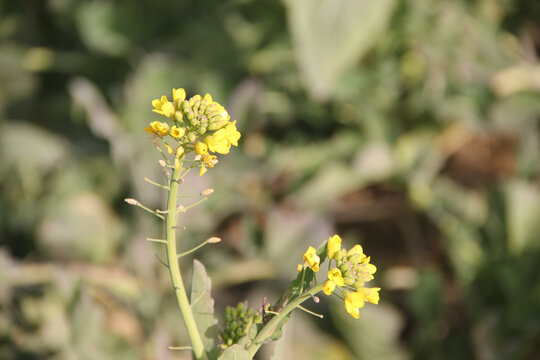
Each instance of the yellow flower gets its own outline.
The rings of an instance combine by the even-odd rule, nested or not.
[[[178,105],[179,101],[181,102],[185,100],[186,96],[186,93],[184,89],[182,88],[178,88],[180,89],[173,89],[172,93],[173,95],[173,100],[176,105]]]
[[[379,292],[381,288],[377,287],[371,288],[362,287],[362,288],[357,289],[357,293],[358,293],[362,294],[363,298],[367,301],[374,304],[378,304],[378,303],[380,299]]]
[[[236,120],[232,122],[227,124],[224,129],[225,131],[227,140],[231,145],[238,146],[238,140],[240,139],[241,135],[241,134],[237,129],[235,123],[236,125]]]
[[[210,151],[223,154],[227,154],[230,148],[230,144],[228,143],[224,129],[220,129],[212,135],[205,137],[204,141]]]
[[[167,135],[169,132],[169,126],[168,124],[164,122],[155,121],[151,123],[150,123],[148,129],[147,127],[143,128],[150,134],[162,137]]]
[[[185,150],[184,149],[182,146],[178,146],[178,148],[176,150],[176,158],[178,158],[183,155]]]
[[[363,262],[360,263],[356,265],[356,282],[366,282],[371,280],[374,278],[373,274],[375,273],[377,269],[375,265],[369,263],[370,261],[370,257],[366,257]]]
[[[217,160],[217,156],[213,155],[203,155],[200,160],[202,164],[211,168],[213,168],[216,163],[218,162]]]
[[[331,280],[327,280],[323,285],[323,292],[327,295],[331,295],[334,290],[336,286],[335,282]]]
[[[219,133],[220,130],[212,135],[207,136],[204,140],[205,143],[210,151],[219,153],[223,154],[227,154],[229,151],[230,146],[228,144],[226,138],[225,138],[223,133]]]
[[[231,145],[238,146],[238,141],[242,135],[237,130],[235,125],[236,121],[233,122],[229,123],[224,127],[218,130],[213,135],[207,136],[204,140],[210,151],[223,154],[228,154]]]
[[[345,297],[344,301],[345,307],[347,312],[356,319],[360,318],[359,317],[359,309],[363,307],[365,303],[364,294],[359,292],[354,292],[350,293],[348,292],[344,292]]]
[[[199,176],[201,176],[207,172],[207,170],[206,166],[213,168],[216,163],[218,162],[217,157],[218,156],[212,155],[202,155],[199,159],[201,163],[201,167],[200,171]]]
[[[310,246],[307,251],[303,254],[303,257],[304,263],[307,263],[311,269],[316,273],[319,269],[320,258],[319,257],[316,253],[316,249],[314,247]]]
[[[175,125],[171,128],[170,133],[170,134],[173,138],[178,139],[184,136],[185,132],[186,132],[185,128],[180,128]]]
[[[196,154],[201,155],[208,155],[208,147],[205,143],[201,142],[196,142],[194,146],[194,151],[195,149]]]
[[[341,245],[342,239],[337,235],[332,236],[334,237],[330,237],[327,243],[327,255],[329,259],[333,259],[336,253],[341,250]]]
[[[338,286],[344,286],[345,282],[340,270],[336,268],[332,268],[328,273],[328,279],[332,281]]]
[[[151,102],[154,107],[153,111],[159,114],[170,118],[174,115],[175,111],[175,109],[174,105],[169,102],[165,95],[163,95],[160,99],[156,99]]]

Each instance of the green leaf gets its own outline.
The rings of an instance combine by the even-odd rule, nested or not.
[[[240,345],[236,344],[226,349],[218,359],[219,360],[250,360],[250,358],[249,354],[245,348]]]
[[[211,280],[207,274],[203,264],[194,259],[190,300],[193,314],[199,331],[201,335],[204,347],[210,359],[216,359],[218,354],[217,343],[217,321],[214,317],[214,301],[211,295]]]
[[[386,27],[396,1],[392,0],[286,0],[288,21],[294,44],[301,74],[308,90],[313,97],[320,100],[326,100],[332,95],[339,79],[347,69],[355,64],[358,60],[375,42]]]
[[[271,358],[269,359],[272,360],[279,360],[284,358],[284,353],[285,343],[284,339],[279,340],[281,341],[276,341],[276,343],[273,348],[273,353]],[[285,330],[283,327],[282,332]]]

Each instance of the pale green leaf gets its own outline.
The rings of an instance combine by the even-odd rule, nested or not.
[[[332,96],[338,80],[345,70],[354,65],[358,60],[375,42],[386,26],[396,2],[395,0],[286,0],[288,21],[294,44],[300,71],[308,91],[315,99],[325,100]]]
[[[225,350],[218,360],[249,360],[250,358],[249,354],[242,345],[235,344]]]
[[[217,357],[217,321],[214,317],[214,301],[211,295],[211,280],[207,274],[203,264],[194,259],[190,300],[192,310],[198,329],[201,335],[204,347],[211,360]]]

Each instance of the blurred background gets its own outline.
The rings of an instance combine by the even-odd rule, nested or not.
[[[190,359],[189,353],[168,351],[167,346],[188,343],[165,268],[156,259],[164,250],[144,238],[162,236],[160,220],[122,201],[132,196],[152,208],[163,208],[166,194],[143,180],[165,181],[151,139],[142,126],[160,117],[151,112],[151,100],[182,86],[190,95],[208,92],[228,109],[243,134],[240,145],[202,177],[192,174],[182,186],[184,194],[196,194],[207,187],[216,189],[210,200],[182,216],[181,251],[211,236],[223,237],[222,244],[208,246],[196,254],[211,275],[218,312],[247,298],[251,307],[259,309],[265,296],[273,303],[288,285],[307,246],[318,245],[336,232],[342,235],[346,248],[360,242],[379,270],[374,283],[382,288],[380,305],[367,305],[356,322],[345,312],[342,301],[321,295],[322,302],[305,306],[326,316],[322,320],[297,311],[285,330],[282,359],[540,359],[540,202],[539,173],[540,67],[540,1],[530,0],[202,0],[196,1],[0,0],[0,359]],[[269,344],[258,359],[269,359],[274,349]],[[182,262],[189,281],[191,258]]]

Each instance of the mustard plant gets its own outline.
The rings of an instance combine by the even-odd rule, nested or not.
[[[359,319],[359,310],[367,302],[378,304],[380,287],[365,287],[377,270],[359,244],[348,250],[341,248],[342,239],[335,234],[317,248],[310,246],[302,256],[302,263],[297,266],[298,275],[275,304],[266,303],[258,310],[249,309],[246,303],[241,303],[234,307],[227,307],[224,318],[225,322],[221,331],[213,331],[218,323],[214,316],[214,302],[211,296],[211,282],[202,263],[194,261],[189,299],[179,264],[183,256],[194,252],[206,244],[220,242],[219,238],[213,236],[189,251],[177,253],[177,223],[180,214],[205,201],[214,190],[208,188],[199,194],[203,198],[190,205],[178,204],[179,188],[188,172],[194,168],[198,168],[200,177],[219,162],[218,155],[228,154],[231,148],[238,145],[241,135],[225,108],[213,99],[211,95],[195,95],[187,99],[185,90],[181,88],[172,90],[172,102],[165,95],[152,102],[154,112],[167,119],[163,121],[154,121],[143,129],[152,136],[155,147],[162,157],[159,163],[163,168],[167,181],[165,185],[146,179],[150,183],[168,192],[166,210],[152,210],[133,198],[126,199],[126,203],[142,208],[166,223],[165,239],[147,238],[166,247],[166,266],[169,272],[173,290],[191,343],[187,346],[169,347],[174,350],[190,350],[196,360],[252,359],[263,344],[280,339],[283,324],[289,319],[292,310],[299,309],[319,317],[323,317],[301,306],[308,299],[318,300],[318,292],[339,297],[344,303],[346,311],[354,318]],[[328,261],[328,270],[324,282],[319,284],[316,276],[324,261]]]

